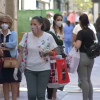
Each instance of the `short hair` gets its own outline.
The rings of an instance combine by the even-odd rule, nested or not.
[[[50,25],[51,25],[49,20],[47,18],[43,18],[44,29],[42,30],[46,32],[50,30]]]
[[[11,16],[9,15],[1,15],[0,18],[0,22],[4,19],[5,19],[9,22],[7,23],[10,23],[9,29],[11,29],[13,22],[13,20]],[[1,25],[0,27],[1,29]]]
[[[82,14],[79,19],[81,23],[82,26],[84,27],[84,26],[88,27],[89,24],[89,20],[87,14]]]
[[[41,31],[42,29],[43,31],[44,27],[43,18],[40,16],[36,16],[31,19],[35,19],[41,24],[42,23]]]

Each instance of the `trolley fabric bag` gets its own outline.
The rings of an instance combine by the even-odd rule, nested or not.
[[[53,59],[51,59],[51,71],[48,85],[49,88],[56,88],[63,87],[65,85],[70,82],[69,75],[68,74],[67,67],[65,61],[66,60],[60,57],[59,59],[59,57],[54,55]]]

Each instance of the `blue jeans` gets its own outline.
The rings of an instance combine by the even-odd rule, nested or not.
[[[100,43],[100,32],[97,32],[97,35],[98,43]]]
[[[65,44],[65,52],[67,55],[72,48],[72,42],[70,41],[66,41],[64,42]]]

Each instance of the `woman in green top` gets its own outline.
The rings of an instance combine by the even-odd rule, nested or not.
[[[50,23],[48,19],[47,18],[43,18],[44,26],[43,32],[44,31],[45,31],[52,35],[57,45],[62,46],[63,46],[63,40],[59,39],[56,35],[56,34],[51,31],[49,31],[50,29]],[[53,100],[57,100],[56,97],[56,93],[57,89],[49,88],[47,86],[47,94],[48,100],[52,100],[53,97]],[[63,87],[60,87],[62,88],[58,88],[61,90],[63,90]],[[62,53],[63,55],[65,54],[63,53]]]

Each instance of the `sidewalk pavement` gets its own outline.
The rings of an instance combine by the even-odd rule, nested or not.
[[[82,100],[82,93],[69,93],[66,91],[60,92],[62,91],[58,91],[57,94],[58,99],[61,100]],[[22,92],[21,90],[20,95],[21,95],[20,98],[16,99],[19,100],[28,100],[27,97],[27,92],[25,91]],[[94,96],[93,100],[100,100],[100,92],[94,92]],[[0,100],[4,100],[4,98],[0,98]],[[47,100],[47,99],[48,98],[44,99]],[[11,99],[10,98],[10,100],[11,100]]]
[[[60,100],[82,100],[82,96],[81,91],[77,85],[78,83],[77,73],[73,74],[69,74],[70,78],[70,83],[69,83],[64,87],[64,91],[59,91],[58,90],[57,95]],[[94,100],[100,100],[100,57],[98,57],[95,59],[95,63],[93,68],[92,75],[91,79],[93,84],[94,90]],[[17,99],[19,100],[28,100],[27,97],[27,87],[25,77],[23,73],[22,77],[22,81],[20,85],[20,98]],[[2,98],[0,98],[0,100],[5,100]]]

